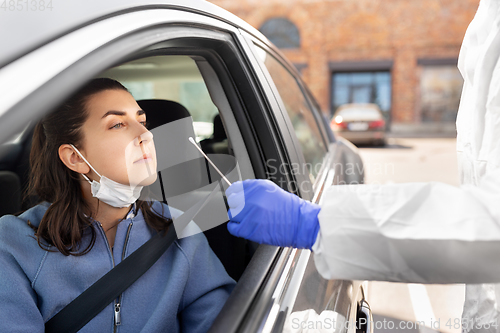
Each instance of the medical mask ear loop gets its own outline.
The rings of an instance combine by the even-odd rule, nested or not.
[[[102,177],[92,166],[86,159],[73,144],[70,144],[71,147],[74,148],[77,153],[86,163],[99,177],[99,178],[103,178]],[[81,174],[88,182],[88,183],[92,185],[92,183],[86,175],[81,173]]]
[[[79,155],[100,178],[99,182],[95,180],[91,182],[83,173],[82,175],[91,186],[92,196],[111,206],[119,208],[124,208],[129,206],[135,202],[139,198],[142,186],[135,189],[131,189],[131,186],[121,184],[99,174],[74,146],[75,145],[70,144],[72,147]]]

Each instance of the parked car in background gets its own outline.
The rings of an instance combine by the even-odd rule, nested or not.
[[[386,123],[383,115],[377,104],[344,104],[337,109],[332,118],[330,124],[331,128],[337,135],[341,136],[355,144],[364,144],[385,145],[386,141]]]
[[[22,200],[20,193],[26,186],[29,172],[28,163],[33,127],[36,121],[59,105],[93,77],[111,77],[123,83],[137,100],[155,100],[159,106],[171,100],[191,114],[198,140],[219,138],[212,131],[218,127],[205,123],[219,114],[223,125],[224,138],[216,144],[225,144],[227,152],[238,162],[241,178],[267,178],[307,200],[319,203],[326,188],[339,183],[363,182],[362,162],[354,147],[343,140],[336,140],[314,99],[295,68],[260,32],[230,13],[205,1],[189,0],[112,0],[106,1],[90,0],[77,6],[71,1],[61,1],[54,5],[54,9],[37,15],[14,11],[2,14],[0,22],[0,92],[0,198],[0,216],[31,207],[33,202]],[[319,313],[329,309],[338,319],[338,332],[356,332],[354,322],[371,316],[365,298],[365,284],[360,281],[325,280],[317,272],[310,251],[255,244],[230,235],[223,224],[204,233],[227,271],[238,283],[212,327],[212,332],[281,332],[292,313],[312,310]],[[156,151],[187,141],[162,142],[155,137]],[[360,331],[371,331],[371,325],[361,325]],[[169,109],[159,110],[168,113]]]

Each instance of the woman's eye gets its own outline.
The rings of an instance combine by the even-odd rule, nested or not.
[[[115,128],[117,129],[122,127],[123,125],[124,127],[124,123],[120,122],[121,123],[118,123],[110,128],[110,129]]]
[[[109,128],[111,129],[116,128],[114,129],[118,129],[126,125],[122,122],[120,122],[115,125]],[[144,127],[148,128],[149,124],[147,121],[142,121],[140,122]]]

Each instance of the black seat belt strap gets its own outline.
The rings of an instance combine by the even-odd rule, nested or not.
[[[174,226],[171,225],[166,235],[157,233],[148,241],[117,265],[50,319],[45,325],[45,332],[50,333],[67,333],[76,332],[83,327],[131,285],[151,267],[162,255],[177,238]]]

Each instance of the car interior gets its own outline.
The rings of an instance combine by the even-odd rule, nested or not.
[[[195,140],[204,152],[219,166],[224,175],[235,169],[239,179],[255,178],[240,134],[233,115],[217,76],[206,60],[199,56],[177,55],[158,55],[129,61],[109,69],[95,77],[107,77],[117,80],[127,88],[145,112],[150,129],[154,135],[157,153],[173,146],[179,149],[189,145],[189,135],[194,132]],[[203,187],[222,179],[201,154],[198,158],[182,161],[162,170],[158,169],[158,180],[148,188],[150,197],[168,204],[174,202],[181,211],[188,209],[207,194],[203,191]],[[22,198],[29,179],[29,159],[32,133],[34,124],[29,123],[25,129],[10,141],[0,146],[0,216],[7,214],[17,214],[37,204],[37,197]],[[226,227],[227,215],[225,220],[218,223],[219,225],[204,232],[209,244],[224,266],[229,275],[236,280],[240,278],[256,249],[258,244],[230,235]],[[162,138],[159,128],[168,128],[175,131],[176,126],[164,127],[169,124],[177,124],[186,119],[193,129],[178,131],[174,142],[157,141],[157,137]],[[169,180],[175,181],[182,178],[184,193],[179,193],[178,187],[169,186]],[[218,156],[225,156],[225,160],[231,157],[234,163],[217,163]],[[169,199],[182,194],[182,200]]]

